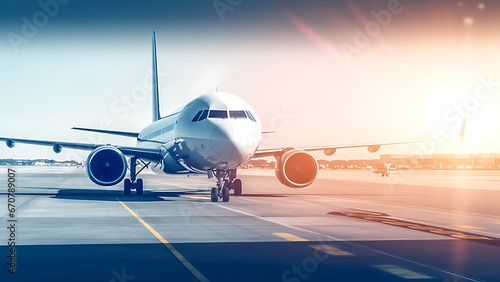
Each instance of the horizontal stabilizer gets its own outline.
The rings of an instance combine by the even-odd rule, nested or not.
[[[84,128],[74,127],[71,129],[86,131],[101,133],[106,134],[122,136],[136,138],[139,136],[139,133],[133,132],[118,131],[108,130],[96,129]]]

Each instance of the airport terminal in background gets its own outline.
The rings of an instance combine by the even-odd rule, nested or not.
[[[500,170],[500,153],[483,153],[481,154],[445,154],[423,155],[397,154],[381,154],[379,159],[334,160],[329,161],[320,159],[318,163],[320,169],[358,169],[371,168],[381,164],[391,164],[396,165],[398,169],[428,169],[432,170],[439,169],[464,169],[487,170]],[[31,159],[0,159],[0,165],[27,166],[35,165],[36,166],[83,166],[84,162],[68,161],[58,161],[43,159],[29,160]],[[240,168],[265,168],[274,169],[275,161],[270,162],[264,159],[253,159]]]
[[[397,165],[399,169],[405,168],[410,169],[491,169],[500,170],[500,154],[488,153],[490,154],[446,154],[424,155],[392,154],[380,155],[380,162],[385,163],[391,163]]]
[[[379,159],[334,160],[318,160],[319,169],[370,169],[382,164],[393,164],[399,169],[430,170],[443,169],[452,170],[456,169],[460,170],[464,169],[487,170],[500,170],[500,154],[494,153],[484,153],[480,154],[445,154],[423,155],[397,154],[381,154]],[[268,162],[263,159],[250,160],[243,168],[259,167],[262,168],[274,168],[274,162]]]

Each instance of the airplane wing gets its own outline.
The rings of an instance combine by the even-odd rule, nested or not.
[[[424,141],[416,141],[396,142],[384,143],[362,144],[352,144],[340,145],[320,146],[307,147],[291,148],[281,148],[263,149],[257,150],[252,158],[270,157],[271,156],[275,157],[279,157],[287,151],[295,149],[306,151],[324,151],[325,155],[329,156],[333,154],[337,149],[354,148],[359,148],[366,147],[368,151],[373,153],[379,151],[380,146],[393,145],[406,144],[425,143],[430,141],[428,140]],[[458,138],[447,139],[437,140],[433,140],[434,142],[449,141],[454,141],[458,140],[463,141],[464,137],[465,129],[465,119],[464,117],[462,124],[460,133]]]
[[[122,136],[127,137],[137,138],[139,135],[139,133],[135,132],[118,131],[110,130],[94,129],[88,128],[74,127],[71,129],[77,130],[93,132],[101,133],[106,134]]]
[[[8,147],[10,148],[14,147],[15,143],[28,144],[46,146],[52,146],[55,153],[61,152],[62,148],[85,150],[91,151],[97,148],[106,145],[104,144],[93,144],[83,143],[65,142],[42,140],[25,139],[11,138],[0,137],[0,141],[5,141]],[[161,160],[161,150],[159,149],[144,148],[121,146],[115,146],[125,155],[131,157],[135,157],[146,160],[157,161]]]
[[[253,157],[253,158],[257,158],[275,156],[279,156],[285,152],[290,150],[295,149],[306,151],[324,151],[327,156],[332,155],[337,149],[354,148],[359,148],[366,147],[371,152],[377,152],[380,146],[393,145],[404,144],[421,143],[430,142],[428,141],[410,141],[406,142],[381,143],[367,144],[352,144],[340,145],[318,146],[309,147],[287,148],[277,148],[257,150]],[[458,140],[456,139],[447,139],[450,140]],[[444,140],[437,140],[440,141],[446,141]]]

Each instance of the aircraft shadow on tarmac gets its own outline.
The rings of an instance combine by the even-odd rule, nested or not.
[[[117,196],[122,201],[172,201],[176,198],[184,197],[188,198],[197,196],[202,197],[209,197],[208,191],[205,189],[185,191],[151,191],[145,190],[143,195],[137,195],[133,194],[129,195],[123,195],[123,191],[119,190],[93,189],[63,188],[35,187],[23,187],[24,189],[41,190],[45,190],[40,192],[17,192],[16,195],[41,196],[53,196],[53,198],[80,200],[90,200],[115,201]],[[278,194],[244,193],[240,196],[246,197],[265,198],[283,198],[297,195],[304,196],[351,196],[355,197],[366,196],[384,196],[379,194],[357,193],[350,194],[338,193],[339,194],[331,193],[312,193],[292,194],[282,193]],[[7,195],[7,193],[0,193],[0,195]],[[164,199],[166,198],[173,198],[171,199]]]
[[[137,195],[133,194],[129,195],[123,195],[123,191],[117,190],[113,191],[102,189],[78,189],[73,188],[69,189],[58,189],[59,191],[52,197],[59,199],[81,200],[104,201],[117,201],[117,197],[122,202],[132,201],[134,202],[143,201],[147,202],[154,201],[175,201],[181,197],[206,196],[207,192],[206,190],[193,190],[188,192],[184,191],[180,192],[172,191],[144,191],[144,195]]]

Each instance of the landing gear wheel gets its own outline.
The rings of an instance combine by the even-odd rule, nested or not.
[[[232,184],[232,186],[234,190],[234,195],[240,196],[242,193],[242,183],[240,179],[235,179]]]
[[[137,179],[136,186],[136,194],[139,195],[143,195],[143,179]]]
[[[125,179],[124,184],[124,195],[130,195],[131,193],[131,188],[132,184],[130,180],[131,179]]]
[[[236,169],[231,170],[222,168],[223,169],[212,169],[208,170],[209,178],[215,176],[217,180],[217,186],[211,189],[211,201],[214,202],[221,200],[224,202],[228,202],[230,198],[230,190],[234,189],[234,182],[236,175]],[[237,182],[238,187],[237,191],[241,195],[241,181]]]
[[[130,160],[130,177],[129,179],[125,179],[124,186],[124,193],[125,195],[129,195],[131,194],[131,190],[136,190],[136,195],[143,195],[143,180],[139,178],[135,178],[139,175],[140,172],[147,168],[150,163],[150,162],[147,163],[141,160],[140,161],[143,165],[141,169],[138,171],[136,171],[137,162],[138,158],[133,156]]]
[[[217,202],[218,200],[218,191],[216,187],[213,187],[211,190],[211,201],[213,202]]]
[[[225,187],[222,190],[222,196],[223,202],[228,202],[230,197],[229,192],[229,188]]]

